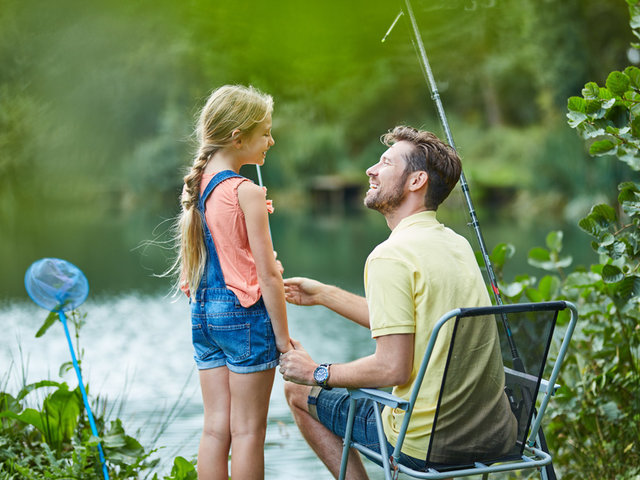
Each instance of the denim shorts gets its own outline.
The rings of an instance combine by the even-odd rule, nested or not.
[[[250,307],[242,307],[234,293],[226,289],[210,288],[199,292],[191,301],[192,337],[195,352],[194,356],[198,369],[203,370],[226,366],[234,373],[251,373],[271,369],[278,365],[279,355],[271,322],[262,299]]]
[[[333,433],[344,439],[349,408],[350,398],[345,389],[338,389],[326,390],[319,387],[313,387],[308,399],[308,406],[311,414]],[[356,409],[352,435],[354,441],[380,454],[380,446],[377,431],[373,402],[369,400],[359,400],[356,404]],[[416,470],[424,469],[426,464],[426,451],[424,460],[419,459],[400,453],[399,463]],[[388,454],[392,455],[394,447],[387,441]],[[381,464],[377,459],[367,457],[376,463]]]

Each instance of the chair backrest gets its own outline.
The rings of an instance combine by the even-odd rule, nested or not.
[[[450,345],[440,388],[434,422],[426,458],[427,464],[442,470],[450,467],[471,466],[476,462],[486,463],[521,458],[528,435],[558,313],[566,307],[564,302],[537,303],[461,309],[448,322],[450,327],[441,329],[439,335],[450,335]]]

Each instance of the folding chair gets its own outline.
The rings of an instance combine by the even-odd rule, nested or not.
[[[443,315],[433,329],[409,399],[400,398],[381,390],[373,389],[350,390],[350,409],[346,427],[340,475],[341,480],[345,478],[349,447],[353,447],[383,467],[386,480],[396,479],[401,472],[413,478],[436,479],[481,475],[486,479],[490,473],[535,468],[541,468],[541,477],[546,478],[543,467],[551,463],[553,457],[541,447],[539,431],[543,416],[550,398],[559,387],[556,381],[578,318],[577,308],[571,302],[557,301],[471,308],[458,308]],[[460,395],[456,379],[462,372],[456,370],[456,362],[466,347],[457,334],[469,322],[485,322],[481,325],[498,331],[505,374],[505,392],[517,424],[517,438],[508,452],[499,454],[460,451],[460,435],[456,433],[457,427],[464,429],[464,425],[448,425],[442,414],[452,395]],[[439,334],[451,336],[446,364],[443,374],[434,421],[425,455],[426,469],[419,471],[406,467],[398,462],[420,386],[424,379],[428,364]],[[351,440],[356,402],[367,399],[373,401],[380,447],[380,454]],[[406,412],[391,457],[387,449],[381,414],[382,408],[400,409]],[[559,312],[566,309],[570,311],[569,323],[558,329],[562,341],[550,374],[547,380],[542,379]],[[536,402],[540,392],[541,400]]]

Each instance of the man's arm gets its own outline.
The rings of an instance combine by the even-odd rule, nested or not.
[[[379,388],[391,386],[403,385],[409,381],[413,366],[414,334],[394,334],[376,337],[376,350],[374,354],[345,364],[331,364],[328,386],[333,387],[360,388]],[[314,362],[298,341],[292,340],[294,349],[280,356],[280,372],[285,380],[307,385],[315,385],[313,373],[318,364]]]
[[[362,296],[356,295],[334,286],[325,284],[312,279],[301,277],[293,277],[284,280],[285,290],[285,298],[290,303],[307,306],[312,305],[322,305],[332,310],[342,316],[364,327],[369,328],[369,313],[366,299]]]

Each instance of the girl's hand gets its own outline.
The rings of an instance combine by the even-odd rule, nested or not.
[[[284,268],[281,262],[277,258],[277,253],[274,249],[274,257],[276,260],[276,264],[277,268],[281,275],[283,275],[284,271]]]
[[[293,349],[294,349],[291,338],[287,338],[286,342],[281,342],[276,339],[276,343],[277,349],[279,352],[283,354]]]
[[[306,385],[316,385],[313,377],[313,373],[317,365],[298,341],[292,339],[293,349],[286,354],[281,355],[280,360],[280,372],[283,376],[284,380]]]

